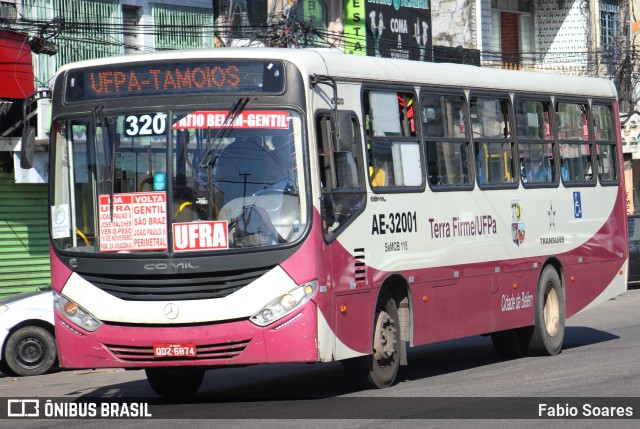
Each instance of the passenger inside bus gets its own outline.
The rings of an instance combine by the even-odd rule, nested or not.
[[[526,156],[521,162],[521,175],[523,183],[543,183],[551,181],[550,167],[548,158],[540,160],[536,160]]]

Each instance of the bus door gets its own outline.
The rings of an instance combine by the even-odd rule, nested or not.
[[[364,210],[366,202],[359,122],[356,113],[341,111],[326,111],[318,114],[316,118],[317,145],[319,180],[321,192],[320,202],[325,258],[329,284],[334,296],[334,308],[349,308],[348,312],[336,312],[335,331],[338,339],[349,338],[349,348],[364,352],[370,351],[370,335],[361,335],[371,332],[372,309],[362,303],[371,301],[366,280],[366,266],[364,260],[364,243],[339,238]],[[336,358],[350,357],[341,355],[337,349]]]

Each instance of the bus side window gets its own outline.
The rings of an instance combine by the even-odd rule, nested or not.
[[[423,182],[420,149],[416,129],[414,95],[410,93],[386,91],[367,91],[364,97],[364,104],[367,121],[367,133],[368,173],[372,187],[421,186]]]
[[[558,133],[562,175],[563,181],[573,185],[595,184],[595,175],[593,174],[592,157],[593,150],[589,135],[589,129],[587,121],[587,113],[589,109],[587,103],[579,103],[559,102],[556,106],[556,110],[558,125]]]
[[[507,97],[498,98],[494,97],[472,97],[470,104],[476,159],[476,171],[478,183],[482,185],[502,185],[515,183],[514,166],[514,144],[510,126],[510,118],[511,106]]]
[[[612,184],[616,184],[618,179],[617,168],[617,154],[613,129],[613,112],[610,105],[598,104],[592,105],[592,112],[594,132],[594,137],[596,145],[598,175],[600,182],[604,183],[608,182]]]
[[[430,185],[434,187],[443,186],[471,185],[471,176],[469,140],[466,136],[465,114],[466,104],[463,95],[449,95],[427,94],[422,96],[421,100],[422,118],[427,166],[427,174]]]
[[[521,178],[522,182],[528,185],[538,185],[558,182],[554,164],[555,154],[555,144],[551,137],[550,128],[550,111],[551,105],[550,101],[526,100],[517,99],[515,104],[516,108],[516,127],[518,135],[518,148]]]

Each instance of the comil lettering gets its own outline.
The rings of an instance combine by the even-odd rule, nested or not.
[[[190,251],[209,250],[224,249],[228,248],[228,226],[226,221],[214,221],[210,222],[177,223],[173,225],[174,251]]]

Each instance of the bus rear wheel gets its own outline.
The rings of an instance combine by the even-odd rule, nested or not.
[[[204,378],[205,370],[198,368],[186,368],[152,368],[144,369],[149,383],[156,394],[165,397],[174,397],[189,396],[195,394],[200,387]]]
[[[541,355],[555,355],[561,352],[564,337],[565,325],[565,291],[563,287],[559,276],[556,270],[552,266],[547,266],[541,274],[537,290],[535,309],[535,323],[530,345],[530,354]]]

